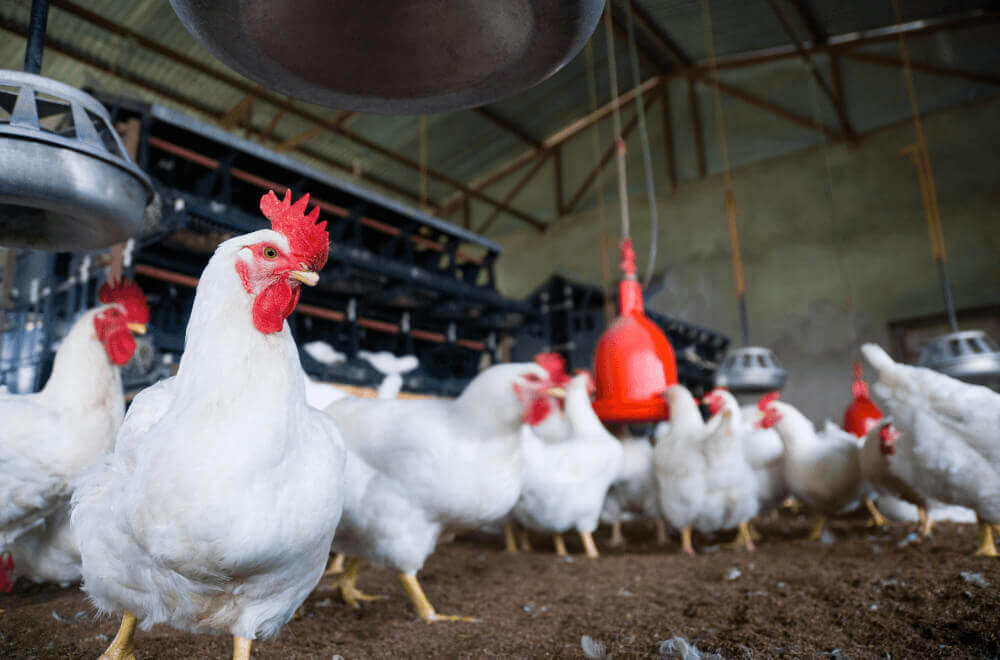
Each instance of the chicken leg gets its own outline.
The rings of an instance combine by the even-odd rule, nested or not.
[[[811,531],[807,538],[808,541],[817,541],[821,539],[825,528],[826,520],[826,516],[818,516],[814,521]]]
[[[925,537],[930,537],[933,529],[933,521],[929,515],[927,509],[921,506],[917,508],[918,513],[919,529],[921,535]]]
[[[610,547],[625,547],[625,540],[622,531],[622,525],[620,520],[614,520],[611,525],[611,537],[607,544]]]
[[[685,527],[681,530],[682,548],[682,552],[693,557],[695,553],[692,542],[692,531],[691,527]]]
[[[588,558],[595,559],[599,558],[599,553],[595,542],[591,533],[589,532],[579,532],[585,551],[585,553]]]
[[[236,636],[233,636],[233,660],[250,660],[252,640]]]
[[[878,509],[874,501],[870,498],[865,498],[865,505],[869,512],[871,517],[867,524],[870,527],[879,527],[879,528],[887,526],[887,521]]]
[[[504,540],[506,553],[517,553],[518,551],[513,524],[510,522],[506,522],[503,527],[504,531]]]
[[[519,541],[520,549],[523,552],[531,552],[532,550],[530,539],[529,532],[526,527],[519,530],[520,543]]]
[[[564,540],[561,534],[554,534],[553,537],[554,545],[557,556],[562,557],[568,556],[568,553],[565,544]]]
[[[105,652],[100,656],[99,660],[135,660],[133,639],[136,623],[136,618],[128,612],[125,612],[118,632]]]
[[[384,596],[366,594],[356,587],[356,583],[362,563],[360,558],[351,557],[346,560],[344,572],[332,583],[331,587],[340,590],[343,600],[351,607],[356,609],[360,607],[359,601],[375,601],[380,599]]]
[[[429,623],[441,621],[479,622],[481,620],[474,617],[438,614],[425,595],[415,575],[400,573],[400,579],[420,618]]]
[[[658,546],[666,546],[669,540],[665,521],[659,517],[654,518],[654,522],[656,533],[656,541]]]
[[[973,556],[997,557],[998,553],[995,546],[993,535],[993,529],[991,524],[985,521],[977,516],[977,521],[979,530],[980,544]]]
[[[322,577],[328,577],[340,574],[344,572],[345,555],[342,553],[337,553],[328,563],[327,567]]]

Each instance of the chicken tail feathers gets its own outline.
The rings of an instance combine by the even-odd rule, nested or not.
[[[878,344],[872,343],[867,343],[861,346],[861,351],[868,362],[877,370],[881,373],[890,371],[897,365],[892,358]]]

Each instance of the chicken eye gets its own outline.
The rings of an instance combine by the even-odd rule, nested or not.
[[[277,258],[278,254],[277,250],[273,247],[269,246],[265,246],[262,251],[262,255],[267,259],[272,259],[272,260]]]

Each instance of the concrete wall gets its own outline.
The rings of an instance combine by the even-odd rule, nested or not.
[[[839,421],[850,395],[851,367],[860,341],[876,341],[888,346],[888,321],[942,311],[943,305],[930,252],[915,171],[897,152],[913,140],[913,127],[905,126],[871,136],[859,150],[840,145],[809,150],[733,171],[748,291],[751,342],[772,347],[791,374],[785,397],[819,422],[826,415]],[[925,121],[950,259],[949,268],[957,308],[1000,303],[1000,123],[1000,100],[925,117]],[[674,196],[661,184],[658,273],[665,277],[666,287],[647,306],[727,333],[738,342],[739,328],[720,176],[681,185]],[[501,291],[511,296],[523,296],[556,271],[599,283],[601,279],[599,221],[596,206],[562,219],[544,235],[525,228],[492,237],[505,245],[498,272]],[[631,215],[640,268],[644,268],[649,232],[649,207],[641,189],[641,169],[635,148],[630,156]],[[613,269],[617,269],[618,202],[612,194],[607,203]],[[615,170],[608,168],[607,190],[613,191]]]

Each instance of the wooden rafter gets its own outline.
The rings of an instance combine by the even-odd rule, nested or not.
[[[527,133],[524,129],[493,111],[485,107],[473,108],[473,112],[479,115],[503,130],[517,137],[528,144],[536,148],[540,148],[542,143]]]
[[[1000,85],[1000,76],[992,74],[986,74],[968,71],[931,63],[911,60],[908,64],[912,70],[930,74],[959,79],[995,86]],[[862,62],[884,66],[902,68],[903,64],[901,59],[888,55],[859,51],[848,51],[843,54],[847,57]]]
[[[510,190],[503,200],[504,203],[508,204],[514,200],[523,189],[535,176],[553,153],[552,151],[547,151],[539,156],[535,163],[516,185]],[[481,235],[492,225],[500,213],[500,209],[494,209],[481,226],[475,231]]]
[[[717,86],[720,91],[753,106],[766,110],[789,121],[811,129],[819,131],[834,139],[838,139],[842,137],[837,131],[816,120],[800,115],[774,103],[733,86],[715,79],[708,75],[702,75],[699,80],[709,86]]]
[[[219,118],[219,123],[224,129],[231,130],[240,125],[244,125],[248,126],[251,124],[254,98],[250,95],[246,95],[236,104]]]
[[[694,63],[690,57],[666,32],[660,25],[656,23],[638,3],[631,0],[623,0],[631,3],[631,7],[636,23],[652,36],[653,40],[667,55],[684,69],[692,67]]]

